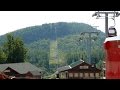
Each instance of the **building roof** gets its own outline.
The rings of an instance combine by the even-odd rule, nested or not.
[[[82,60],[79,60],[67,66],[65,66],[58,68],[56,72],[54,73],[56,74],[60,73],[59,72],[71,69],[83,63],[85,63],[89,65],[91,64],[87,63]]]
[[[71,68],[72,68],[84,62],[83,60],[79,60],[75,62],[71,64],[70,63]]]
[[[23,62],[25,63],[14,63],[4,64],[0,64],[0,71],[2,72],[9,67],[10,68],[21,74],[28,73],[26,72],[33,71],[39,71],[40,73],[41,69],[40,69],[28,62]]]
[[[79,60],[69,65],[61,67],[59,67],[55,73],[57,74],[59,72],[67,70],[72,68],[84,62],[83,60]]]
[[[56,73],[61,72],[59,71],[64,71],[72,68],[69,64],[68,66],[65,66],[58,68]]]

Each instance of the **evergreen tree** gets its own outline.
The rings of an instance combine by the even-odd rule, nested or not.
[[[25,47],[24,48],[24,43],[23,42],[20,38],[16,38],[10,34],[7,34],[7,43],[6,41],[3,48],[5,53],[7,57],[7,58],[6,62],[9,63],[15,63],[24,62],[26,58],[26,55],[27,51]]]
[[[5,63],[7,58],[6,55],[3,51],[1,47],[0,48],[0,64],[1,64]]]

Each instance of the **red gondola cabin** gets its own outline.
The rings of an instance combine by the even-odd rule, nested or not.
[[[110,37],[106,38],[105,42],[104,43],[105,54],[107,55],[105,55],[106,61],[106,79],[120,79],[120,36],[113,36],[115,37]]]

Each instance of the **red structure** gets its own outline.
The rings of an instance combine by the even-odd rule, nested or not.
[[[10,79],[8,76],[1,72],[0,73],[0,80],[5,79]]]
[[[106,79],[120,79],[120,36],[113,36],[115,37],[110,37],[106,38],[105,42],[104,43],[105,54],[106,66],[106,74],[105,72],[106,76]]]

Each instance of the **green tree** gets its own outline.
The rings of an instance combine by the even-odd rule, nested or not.
[[[0,64],[1,64],[5,63],[7,58],[6,55],[3,51],[1,47],[0,48]]]
[[[6,62],[9,63],[15,63],[24,62],[26,58],[27,49],[24,47],[24,43],[23,42],[20,38],[16,38],[10,34],[7,34],[7,43],[6,41],[3,47],[5,53],[7,57],[7,58]]]

